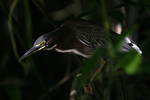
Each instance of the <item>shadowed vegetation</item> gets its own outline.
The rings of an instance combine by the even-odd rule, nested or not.
[[[150,52],[150,0],[77,0],[0,0],[0,25],[1,34],[0,41],[1,39],[0,75],[0,100],[74,100],[122,100],[150,100]],[[52,31],[61,26],[61,24],[70,19],[74,19],[75,18],[84,19],[92,21],[102,25],[122,35],[118,37],[115,43],[109,42],[108,50],[96,50],[92,57],[89,59],[83,59],[82,57],[69,54],[64,54],[53,51],[41,51],[34,54],[22,61],[18,62],[19,58],[31,47],[36,39],[43,34]],[[100,65],[99,58],[105,54],[109,55],[109,58],[104,58],[106,63],[101,73],[100,73],[92,84],[94,94],[86,94],[83,90],[83,85],[87,84],[88,78],[94,70]],[[119,50],[126,36],[130,37],[131,39],[135,41],[143,52],[140,57],[135,50],[131,50],[131,52],[125,53],[120,53]],[[71,89],[75,89],[77,90],[76,94],[70,96]],[[83,74],[80,75],[76,77],[77,74]]]

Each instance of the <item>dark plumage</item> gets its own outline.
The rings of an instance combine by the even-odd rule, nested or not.
[[[107,48],[108,44],[108,41],[106,40],[110,39],[111,41],[115,41],[115,40],[118,35],[118,34],[99,25],[95,23],[85,20],[81,20],[74,19],[76,20],[70,20],[66,22],[60,27],[53,31],[49,33],[47,33],[39,37],[35,42],[32,48],[23,55],[20,59],[21,60],[33,53],[40,50],[49,50],[53,49],[59,52],[66,53],[72,53],[85,57],[90,57],[95,49],[98,48]],[[135,43],[128,38],[125,38],[125,42],[122,47],[120,51],[122,52],[126,52],[131,51],[129,50],[133,48],[140,54],[142,53],[140,49],[137,47]]]

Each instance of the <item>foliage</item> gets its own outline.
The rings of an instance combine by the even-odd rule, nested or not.
[[[1,28],[0,26],[1,34],[1,47],[0,76],[0,100],[62,100],[70,100],[70,93],[71,89],[77,89],[78,92],[73,96],[74,99],[79,100],[122,100],[134,100],[132,99],[141,100],[146,100],[150,99],[150,84],[150,56],[150,33],[149,35],[150,29],[150,0],[137,0],[133,1],[123,0],[118,0],[117,2],[114,0],[12,0],[0,0],[0,10],[1,14],[0,19]],[[118,23],[123,27],[122,34],[117,39],[115,43],[109,43],[108,50],[96,50],[92,57],[93,58],[82,60],[82,58],[74,55],[57,53],[53,51],[44,51],[38,52],[22,62],[18,62],[19,57],[25,52],[32,46],[34,41],[42,34],[53,30],[58,27],[67,20],[72,18],[80,18],[90,20],[101,24],[106,27],[113,29],[113,27],[117,27]],[[110,57],[105,59],[106,63],[102,71],[95,80],[92,85],[93,87],[94,95],[83,93],[83,85],[87,83],[90,74],[99,64],[99,58],[105,54],[109,55]],[[140,57],[135,50],[128,53],[120,53],[119,50],[124,41],[125,37],[129,35],[134,40],[138,43],[143,53]],[[79,73],[83,75],[76,79],[75,77]]]

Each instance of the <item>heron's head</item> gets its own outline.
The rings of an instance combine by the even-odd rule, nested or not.
[[[33,48],[31,48],[18,60],[20,61],[34,53],[41,50],[49,50],[53,49],[56,45],[56,41],[57,41],[55,37],[57,33],[57,30],[55,30],[53,31],[42,35],[37,39],[32,47]]]

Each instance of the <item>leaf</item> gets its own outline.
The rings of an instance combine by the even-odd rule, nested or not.
[[[141,62],[141,57],[142,59],[141,55],[138,54],[135,50],[131,50],[131,51],[127,53],[121,54],[118,56],[118,62],[122,69],[123,68],[124,70],[127,74],[131,75],[135,74],[139,72],[140,68],[139,66]]]
[[[86,60],[85,63],[85,64],[82,68],[80,73],[82,74],[82,75],[79,80],[81,80],[81,84],[85,83],[85,82],[88,78],[90,72],[93,71],[94,71],[95,68],[98,67],[100,59],[100,57],[106,53],[103,49],[97,49],[91,58]]]
[[[141,22],[137,22],[135,23],[129,27],[129,28],[116,38],[115,42],[111,45],[113,45],[112,51],[113,49],[114,55],[116,52],[120,52],[120,50],[123,44],[124,44],[125,38],[126,37],[131,34],[138,29]]]

